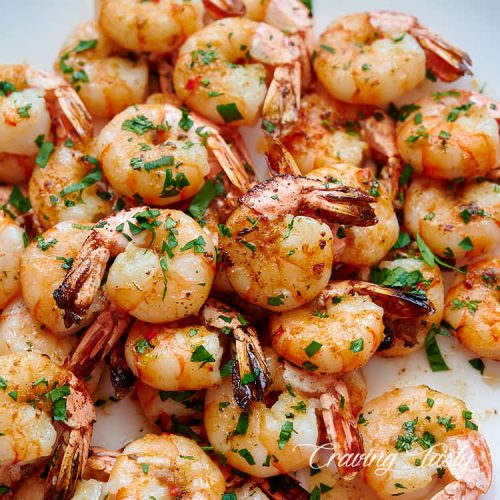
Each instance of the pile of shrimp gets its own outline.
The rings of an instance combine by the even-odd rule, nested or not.
[[[0,490],[2,498],[111,500],[116,499],[377,498],[476,499],[489,490],[493,474],[489,447],[465,401],[423,385],[397,387],[366,402],[369,387],[362,370],[374,357],[399,358],[425,350],[431,371],[449,370],[436,335],[454,336],[473,359],[462,370],[485,370],[484,359],[500,361],[500,103],[466,87],[472,64],[469,56],[404,13],[380,11],[338,17],[316,39],[310,3],[297,0],[99,0],[94,20],[78,26],[67,37],[50,74],[23,64],[0,66]],[[95,422],[104,417],[98,390],[111,383],[115,402],[126,398],[142,412],[151,432],[125,436],[121,449],[105,449],[92,435]],[[248,150],[239,128],[258,125],[261,137],[259,152]],[[118,435],[127,416],[122,414],[112,422]],[[417,88],[424,97],[411,102],[407,94]],[[267,164],[256,173],[254,162],[261,156]]]

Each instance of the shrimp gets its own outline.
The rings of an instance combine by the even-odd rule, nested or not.
[[[104,288],[111,302],[137,319],[154,323],[174,321],[198,312],[209,295],[215,272],[215,247],[203,237],[203,231],[195,221],[178,210],[152,209],[144,206],[118,212],[100,221],[90,232],[68,273],[54,292],[56,303],[64,312],[64,320],[67,328],[82,321],[98,293],[109,259],[116,257],[110,268]]]
[[[178,49],[188,36],[200,29],[202,25],[204,10],[202,0],[167,0],[160,2],[138,2],[134,0],[99,0],[97,19],[102,30],[119,46],[132,51],[160,53],[170,53]]]
[[[439,266],[430,267],[415,250],[412,246],[407,249],[395,251],[385,259],[372,271],[371,278],[376,284],[390,286],[409,291],[411,293],[425,295],[434,312],[422,317],[401,319],[396,317],[384,317],[384,338],[377,353],[384,357],[391,357],[409,354],[423,345],[430,330],[441,323],[443,318],[444,298],[443,278]]]
[[[58,365],[63,365],[66,358],[74,348],[77,337],[71,337],[61,338],[55,335],[33,317],[21,297],[17,297],[8,304],[0,314],[0,355],[10,354],[15,352],[34,351],[48,356],[52,362]]]
[[[81,220],[95,222],[112,212],[112,201],[113,195],[102,180],[103,175],[99,163],[93,156],[86,154],[74,145],[70,147],[63,145],[59,145],[55,149],[45,167],[36,166],[29,182],[29,197],[35,214],[41,226],[46,230],[62,221]]]
[[[105,176],[116,191],[130,198],[134,198],[155,206],[165,206],[192,197],[201,189],[209,172],[208,153],[214,155],[230,178],[244,192],[248,187],[248,180],[244,168],[217,130],[196,118],[192,119],[185,107],[181,110],[170,104],[164,103],[155,103],[131,107],[114,117],[102,130],[97,141],[98,157],[102,165]]]
[[[246,407],[252,398],[262,399],[265,389],[270,383],[269,371],[255,331],[244,317],[234,309],[219,301],[208,299],[199,312],[199,318],[195,318],[191,321],[178,324],[152,325],[136,321],[129,333],[125,347],[125,356],[131,370],[141,381],[162,391],[193,391],[216,386],[221,382],[220,366],[230,335],[235,339],[236,360],[234,370],[234,382],[235,398],[242,407]]]
[[[44,498],[70,499],[85,466],[95,415],[93,404],[82,382],[67,370],[51,362],[47,357],[37,353],[24,352],[5,355],[0,358],[0,373],[3,389],[0,393],[0,419],[2,423],[2,435],[0,439],[1,456],[0,461],[1,467],[25,466],[53,455],[46,483]],[[55,422],[61,426],[62,432],[58,439]]]
[[[394,289],[357,281],[330,282],[317,298],[312,302],[294,310],[272,315],[269,321],[269,332],[274,349],[288,361],[307,370],[323,374],[340,374],[357,369],[366,364],[376,351],[382,341],[384,332],[384,309],[388,316],[410,318],[427,315],[433,310],[425,299],[410,295]]]
[[[67,82],[75,88],[90,113],[94,116],[104,118],[111,118],[115,115],[131,105],[144,102],[148,89],[148,68],[144,57],[134,58],[121,49],[107,36],[96,22],[92,21],[84,23],[75,28],[67,38],[59,53],[58,59],[54,66]],[[118,20],[116,17],[113,24],[115,28]]]
[[[500,189],[497,184],[486,182],[457,183],[450,185],[443,181],[435,181],[423,178],[418,178],[412,181],[407,192],[404,207],[405,226],[413,237],[419,235],[436,255],[446,258],[475,258],[490,252],[500,244]]]
[[[232,126],[251,125],[262,115],[267,121],[267,130],[283,133],[296,120],[300,101],[300,65],[298,61],[298,50],[284,34],[269,25],[241,18],[229,18],[212,23],[189,37],[180,50],[174,71],[174,85],[176,93],[186,105],[216,124],[228,124]],[[268,78],[274,68],[273,79],[268,87]]]
[[[317,377],[281,361],[273,350],[265,349],[273,382],[263,403],[254,401],[244,412],[237,404],[232,394],[230,380],[226,377],[219,387],[206,390],[204,421],[208,439],[217,452],[223,453],[229,465],[255,477],[265,478],[298,470],[308,464],[320,437],[316,414],[316,410],[323,411],[325,422],[333,437],[340,442],[342,436],[335,436],[335,431],[348,433],[356,431],[356,425],[348,422],[344,414],[350,412],[350,404],[345,385],[334,378]],[[335,388],[343,392],[346,399],[342,409],[332,410],[333,400],[340,401],[340,395]],[[359,445],[359,441],[349,442],[352,451]]]
[[[482,102],[477,95],[468,91],[449,90],[442,92],[438,92],[407,105],[408,112],[400,113],[397,129],[397,145],[402,158],[413,167],[416,173],[427,177],[439,179],[453,179],[483,176],[500,165],[500,146],[499,127],[495,116],[496,104]]]
[[[333,97],[346,102],[384,106],[416,87],[426,77],[426,66],[437,78],[448,82],[453,81],[465,74],[471,74],[469,67],[471,60],[467,54],[452,46],[430,31],[420,25],[415,17],[395,12],[378,11],[344,16],[331,23],[320,37],[313,64],[317,77]]]
[[[343,185],[359,189],[376,198],[373,208],[378,222],[374,225],[366,227],[339,227],[334,237],[339,248],[339,255],[335,255],[335,260],[355,267],[372,266],[378,263],[388,252],[397,241],[399,233],[399,224],[391,201],[384,187],[375,177],[372,171],[368,168],[359,168],[352,165],[340,163],[314,170],[307,174],[307,178],[323,179],[328,183],[335,186]],[[344,249],[340,250],[343,243]]]
[[[51,294],[63,279],[67,271],[72,265],[93,224],[82,222],[78,223],[67,221],[58,224],[40,235],[28,245],[21,256],[20,267],[20,280],[23,299],[30,312],[36,321],[48,328],[54,334],[61,337],[71,335],[91,322],[95,317],[106,305],[102,294],[97,294],[82,317],[79,325],[65,326],[63,315]]]
[[[14,221],[9,214],[4,211],[0,211],[0,310],[4,308],[9,302],[14,297],[19,293],[21,288],[19,276],[20,261],[22,253],[24,249],[24,241],[26,237],[23,231]]]
[[[236,293],[247,301],[270,310],[279,311],[292,309],[312,300],[326,285],[330,278],[333,261],[333,239],[330,227],[320,220],[365,226],[377,222],[370,204],[375,199],[358,190],[345,187],[333,187],[315,179],[282,175],[256,185],[239,200],[240,205],[229,218],[221,229],[221,248],[228,278]]]
[[[482,357],[500,360],[500,307],[499,303],[500,297],[500,261],[498,257],[485,259],[468,266],[465,275],[457,276],[455,282],[446,295],[444,317],[453,332],[463,345],[468,349]]]
[[[27,65],[0,65],[0,181],[12,184],[22,183],[27,181],[35,164],[44,166],[55,145],[50,141],[54,137],[57,141],[69,134],[85,140],[92,136],[92,122],[78,95],[62,80],[55,76],[44,73]]]
[[[185,498],[219,500],[225,491],[225,482],[221,472],[196,442],[185,437],[172,434],[163,434],[159,436],[150,434],[128,444],[116,460],[104,489],[108,499],[113,500],[121,498],[162,498],[185,497]]]
[[[449,498],[477,498],[489,489],[492,469],[490,452],[484,438],[477,430],[477,426],[472,419],[472,413],[461,400],[422,385],[392,390],[366,403],[360,415],[360,430],[364,440],[366,453],[383,458],[391,466],[381,469],[379,459],[370,461],[361,472],[362,478],[380,498],[387,498],[402,493],[428,496],[428,490],[436,478],[442,478],[446,484],[443,490],[431,498],[435,500]]]

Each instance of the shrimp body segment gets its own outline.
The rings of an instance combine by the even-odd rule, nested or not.
[[[277,113],[282,123],[274,123],[275,127],[288,125],[296,119],[300,100],[300,70],[298,62],[298,51],[283,33],[269,25],[241,18],[228,18],[214,22],[189,37],[180,50],[174,73],[174,87],[179,98],[191,108],[216,124],[245,125],[252,125],[260,115],[263,106],[269,110],[271,114]],[[268,91],[268,78],[275,67],[274,81],[270,84],[269,99],[265,102]],[[270,114],[269,119],[275,120]]]
[[[438,256],[446,258],[475,258],[493,251],[500,243],[500,190],[498,185],[490,182],[473,182],[449,186],[443,181],[435,181],[423,178],[418,178],[411,182],[406,195],[404,210],[405,224],[413,238],[419,234],[432,251]]]
[[[200,29],[202,25],[204,9],[201,0],[167,0],[159,2],[138,2],[134,0],[102,0],[99,5],[98,18],[99,25],[104,32],[121,47],[132,51],[162,53],[169,53],[179,48],[188,36]]]
[[[54,294],[58,306],[64,310],[65,324],[70,325],[81,322],[99,290],[109,259],[116,257],[109,270],[105,286],[106,294],[113,303],[136,318],[153,323],[174,321],[198,312],[208,296],[215,275],[215,248],[197,223],[187,215],[177,210],[162,210],[138,207],[116,213],[103,220],[93,227],[78,254],[72,267]]]
[[[67,38],[59,54],[58,60],[55,64],[55,69],[62,74],[66,81],[75,88],[91,115],[103,118],[111,118],[124,109],[131,105],[144,102],[146,97],[148,81],[148,68],[144,58],[137,59],[127,58],[126,52],[118,47],[103,31],[96,22],[86,22],[75,28]]]
[[[457,277],[456,281],[447,293],[445,303],[445,319],[451,326],[453,332],[464,346],[481,357],[499,360],[500,356],[500,259],[496,257],[482,260],[468,266],[465,275]]]
[[[437,179],[453,179],[483,176],[500,165],[500,141],[498,124],[490,107],[478,100],[472,92],[451,90],[450,91],[438,92],[417,101],[411,105],[412,112],[406,117],[402,116],[397,125],[397,141],[398,149],[404,161],[410,164],[418,174]]]
[[[6,212],[2,211],[0,213],[0,309],[4,308],[12,298],[16,296],[20,290],[20,284],[19,273],[21,255],[24,249],[23,236],[23,231]]]
[[[172,498],[180,496],[195,499],[219,500],[223,495],[225,488],[225,482],[221,472],[197,443],[185,437],[172,434],[166,434],[158,435],[149,434],[128,444],[118,457],[111,471],[105,490],[108,499],[133,498]]]
[[[46,483],[45,498],[53,498],[70,499],[82,474],[88,453],[95,413],[92,401],[81,381],[70,372],[54,364],[45,356],[35,353],[15,353],[0,357],[0,374],[2,382],[6,387],[0,394],[0,417],[3,433],[0,439],[0,465],[7,466],[29,464],[39,459],[49,457],[57,440],[56,422],[62,426],[63,432],[56,447]]]
[[[259,184],[240,198],[240,207],[236,209],[226,222],[226,226],[222,231],[221,244],[229,281],[239,295],[250,302],[271,310],[286,310],[294,308],[313,299],[326,285],[330,277],[333,260],[333,239],[330,227],[322,221],[365,226],[375,224],[376,218],[369,204],[374,199],[358,190],[345,187],[332,187],[318,180],[284,175]]]
[[[345,16],[331,23],[320,37],[314,61],[314,68],[319,79],[333,97],[346,102],[384,106],[414,88],[425,78],[427,65],[440,78],[450,82],[466,73],[470,73],[467,66],[470,62],[468,55],[449,45],[437,36],[419,25],[416,18],[403,14],[379,11]]]
[[[366,453],[373,453],[392,461],[390,467],[382,471],[375,461],[365,467],[361,473],[363,479],[380,498],[389,498],[402,492],[427,496],[429,488],[436,479],[442,477],[447,484],[442,492],[433,498],[437,499],[452,498],[477,498],[488,490],[491,482],[491,456],[487,445],[472,419],[472,414],[460,399],[432,390],[425,385],[392,390],[366,403],[363,408],[360,429],[364,440]],[[453,490],[462,492],[457,496],[446,496]],[[468,459],[460,461],[460,452]]]

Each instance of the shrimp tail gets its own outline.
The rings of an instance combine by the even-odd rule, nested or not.
[[[232,372],[233,392],[237,403],[241,408],[246,408],[252,400],[261,400],[267,387],[271,384],[270,372],[256,332],[240,314],[230,309],[224,303],[209,298],[200,312],[201,317],[204,323],[214,328],[227,328],[231,329],[235,344],[236,357]]]
[[[288,174],[296,176],[301,176],[301,172],[294,158],[282,142],[277,138],[271,136],[267,136],[266,158],[271,174],[278,175]]]
[[[50,469],[48,475],[44,495],[44,500],[70,500],[73,496],[78,482],[82,475],[87,459],[92,431],[92,427],[73,429],[63,432],[54,453]]]
[[[407,293],[395,288],[387,287],[382,286],[362,281],[351,280],[349,283],[351,291],[363,295],[368,295],[377,304],[383,307],[389,317],[404,318],[414,318],[433,314],[435,310],[428,300],[426,296]]]
[[[79,137],[84,141],[90,139],[93,135],[93,124],[92,119],[75,90],[68,86],[62,86],[55,89],[54,92],[57,102],[60,107],[64,117],[69,121],[69,123]]]
[[[310,496],[309,492],[303,488],[297,480],[289,475],[279,475],[268,479],[258,480],[256,483],[262,491],[263,490],[268,497],[273,500],[287,500],[291,498],[295,500],[308,500]]]
[[[68,328],[75,323],[79,323],[83,318],[90,307],[99,288],[102,279],[104,275],[107,263],[110,257],[110,253],[109,249],[103,246],[99,238],[92,235],[86,240],[80,252],[75,260],[74,264],[62,283],[53,293],[54,298],[59,308],[64,310],[64,324]]]
[[[110,378],[115,394],[118,399],[122,399],[130,393],[134,386],[137,379],[127,364],[124,353],[124,340],[122,337],[111,351],[109,359],[110,371]]]
[[[275,136],[283,136],[288,134],[298,119],[299,114],[301,95],[301,70],[300,63],[296,62],[295,64],[280,66],[275,69],[273,79],[268,89],[263,107],[263,128],[269,134]]]
[[[345,479],[352,480],[362,467],[362,460],[357,463],[343,463],[343,459],[346,455],[357,457],[362,456],[364,449],[363,441],[358,429],[357,423],[352,412],[347,388],[344,382],[338,381],[335,385],[331,387],[330,391],[321,395],[320,400],[323,420],[329,442],[333,445],[335,452],[335,461],[339,474]]]
[[[104,359],[111,351],[115,345],[127,330],[131,322],[131,317],[123,311],[111,305],[108,310],[102,312],[85,333],[81,339],[76,349],[71,356],[67,367],[78,377],[82,378],[91,373]]]
[[[378,223],[374,211],[370,204],[377,200],[360,190],[345,186],[335,187],[316,179],[287,175],[279,175],[258,184],[248,191],[244,196],[239,199],[240,204],[245,205],[260,214],[282,214],[291,213],[295,215],[304,215],[319,218],[331,223],[340,223],[365,227]]]
[[[470,56],[465,52],[455,47],[447,42],[435,33],[419,24],[416,17],[395,12],[384,11],[370,13],[370,21],[373,26],[386,32],[395,31],[406,32],[412,35],[418,42],[424,50],[426,54],[428,68],[441,80],[445,82],[451,82],[466,74],[472,74],[469,67],[472,63]]]
[[[220,18],[229,17],[241,17],[245,16],[246,12],[246,6],[243,0],[203,0],[203,3],[206,9],[213,15]]]

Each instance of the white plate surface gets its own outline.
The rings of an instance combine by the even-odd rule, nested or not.
[[[469,52],[474,62],[475,79],[464,83],[464,87],[485,88],[486,93],[494,97],[500,97],[500,65],[497,60],[500,43],[500,2],[496,0],[419,0],[315,0],[316,33],[320,33],[332,19],[345,14],[377,9],[396,10],[418,16],[423,24],[441,34],[449,41]],[[432,374],[424,352],[418,352],[408,358],[392,359],[375,358],[370,361],[365,370],[369,383],[369,399],[393,388],[407,385],[424,384],[456,396],[467,402],[489,443],[492,453],[496,476],[490,492],[482,498],[490,500],[500,498],[500,420],[498,413],[500,392],[500,363],[486,361],[486,369],[483,377],[469,365],[468,360],[477,356],[466,351],[453,339],[439,338],[440,345],[451,371]],[[25,62],[50,70],[65,37],[77,23],[93,18],[93,0],[18,0],[14,2],[2,0],[0,20],[0,63],[16,63]],[[127,400],[117,404],[109,403],[100,412],[93,439],[95,444],[115,448],[120,446],[150,429],[137,411],[134,401]],[[104,387],[101,392],[105,398],[111,394],[111,387]]]

